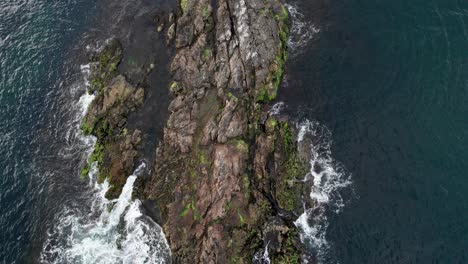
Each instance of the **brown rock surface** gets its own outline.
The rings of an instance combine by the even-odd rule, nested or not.
[[[263,250],[268,243],[274,245],[270,254],[273,262],[299,263],[302,254],[296,230],[292,222],[300,210],[300,197],[302,189],[290,183],[303,176],[307,163],[296,154],[295,130],[289,126],[287,120],[280,121],[270,117],[263,111],[265,102],[274,98],[280,82],[286,57],[286,48],[288,16],[286,9],[277,0],[219,0],[216,7],[211,6],[212,0],[182,0],[179,15],[169,27],[168,42],[176,44],[177,52],[170,66],[175,81],[169,86],[174,98],[169,107],[170,113],[165,130],[164,139],[157,151],[152,178],[146,184],[144,195],[156,204],[156,211],[161,212],[162,225],[170,245],[174,263],[252,263],[256,252]]]
[[[120,44],[117,40],[113,39],[108,41],[101,51],[93,56],[95,61],[91,77],[91,83],[90,92],[94,93],[96,97],[91,104],[83,121],[82,127],[84,134],[91,134],[97,137],[97,141],[96,146],[89,163],[98,162],[99,172],[98,181],[102,182],[107,177],[112,186],[105,196],[110,199],[118,197],[126,181],[126,179],[133,171],[138,154],[137,147],[141,140],[141,135],[140,131],[136,130],[130,135],[126,127],[128,116],[143,104],[144,96],[144,91],[142,88],[133,86],[126,80],[124,76],[118,73],[117,67],[121,60],[123,51]],[[91,163],[83,169],[82,174],[88,174]]]

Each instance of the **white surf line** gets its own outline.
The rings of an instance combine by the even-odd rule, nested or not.
[[[312,208],[306,208],[305,212],[294,222],[300,231],[301,241],[307,245],[312,246],[317,252],[318,263],[323,263],[330,248],[330,244],[326,237],[329,222],[327,217],[327,213],[332,212],[337,214],[344,208],[345,202],[340,192],[345,188],[349,188],[352,183],[351,176],[345,172],[343,166],[332,158],[331,148],[332,140],[330,131],[324,126],[314,121],[307,120],[299,124],[298,144],[310,144],[311,158],[310,162],[311,168],[309,173],[305,176],[305,180],[313,180],[313,186],[310,193],[310,198],[316,205]]]
[[[91,165],[91,169],[88,175],[89,179],[89,184],[94,190],[88,214],[81,211],[85,208],[75,210],[64,208],[56,226],[49,234],[42,251],[40,259],[41,263],[146,263],[151,264],[170,263],[171,257],[170,249],[162,228],[140,210],[141,201],[137,199],[132,200],[133,187],[139,173],[147,166],[143,163],[128,178],[118,199],[109,200],[104,197],[110,186],[107,179],[101,184],[97,183],[98,168],[96,162]],[[97,139],[91,135],[87,136],[83,135],[80,125],[96,95],[88,94],[90,69],[90,65],[81,65],[81,70],[84,76],[84,84],[87,88],[85,92],[79,99],[73,109],[77,111],[76,117],[70,123],[75,135],[70,140],[71,129],[67,134],[67,142],[73,142],[77,138],[87,150],[88,159],[94,148]]]
[[[135,263],[147,263],[152,264],[169,262],[171,255],[168,243],[161,228],[151,219],[143,214],[140,209],[141,201],[132,199],[134,184],[139,174],[146,166],[143,162],[127,180],[119,197],[114,200],[109,200],[104,197],[110,186],[107,180],[103,184],[98,184],[96,179],[98,172],[96,164],[93,164],[93,168],[89,174],[90,183],[94,184],[95,192],[90,214],[78,214],[74,212],[66,212],[65,217],[61,218],[54,230],[54,234],[60,236],[63,243],[53,244],[51,240],[46,243],[41,258],[41,262],[46,263]]]

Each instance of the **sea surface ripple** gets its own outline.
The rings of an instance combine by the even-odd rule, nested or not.
[[[54,158],[57,153],[56,130],[51,129],[51,116],[60,116],[65,114],[57,111],[57,99],[63,90],[65,81],[61,78],[65,75],[71,76],[64,64],[64,54],[69,49],[92,12],[94,4],[90,1],[36,1],[14,0],[16,1],[0,1],[0,166],[1,170],[0,185],[0,263],[21,263],[31,261],[32,255],[39,242],[44,227],[48,225],[50,215],[54,210],[54,205],[60,201],[49,201],[47,193],[55,189],[54,174],[54,167],[67,167]],[[53,167],[49,167],[45,164],[59,162]],[[55,122],[60,121],[56,117]]]

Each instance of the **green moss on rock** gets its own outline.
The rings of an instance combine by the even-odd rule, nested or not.
[[[93,73],[88,92],[92,94],[95,93],[102,93],[105,88],[108,84],[112,78],[116,76],[118,72],[117,69],[123,57],[123,49],[119,41],[112,39],[104,46],[103,50],[98,53],[91,61],[98,64],[99,66],[96,72]]]
[[[290,228],[287,235],[286,241],[284,241],[283,250],[278,254],[272,254],[271,259],[272,263],[283,264],[297,264],[301,263],[301,254],[300,249],[296,246],[299,241],[299,234],[297,228]]]
[[[81,127],[82,131],[85,136],[88,135],[92,134],[94,130],[95,124],[96,123],[90,124],[87,117],[86,116],[82,122]]]
[[[82,177],[86,177],[89,173],[91,169],[92,164],[96,162],[97,162],[98,168],[100,168],[101,167],[103,163],[105,150],[105,146],[99,141],[98,141],[92,154],[91,155],[87,165],[82,168],[81,175]],[[99,181],[99,176],[98,178],[98,182],[102,183],[104,181]]]
[[[202,16],[205,20],[209,18],[211,12],[210,11],[210,6],[211,5],[207,4],[203,6],[202,11]]]
[[[235,146],[238,151],[242,153],[247,154],[249,151],[249,146],[244,140],[240,139],[234,139],[236,140],[231,140],[230,143],[234,146]]]
[[[307,161],[301,159],[297,152],[296,136],[293,130],[287,122],[280,122],[279,127],[277,147],[280,151],[284,153],[285,160],[280,169],[280,172],[282,176],[280,182],[278,182],[276,187],[277,199],[281,207],[286,210],[291,211],[301,207],[301,195],[302,191],[297,184],[306,174],[308,171],[310,166]]]
[[[203,57],[205,61],[206,59],[206,61],[210,59],[212,55],[212,50],[209,48],[205,48],[203,51]]]
[[[180,0],[180,5],[184,14],[185,13],[188,11],[188,1],[190,0]]]
[[[276,99],[278,91],[282,81],[284,73],[284,69],[288,56],[287,50],[288,46],[288,41],[290,33],[289,28],[289,13],[286,7],[282,5],[280,13],[275,15],[275,18],[278,22],[278,26],[279,28],[278,33],[279,41],[278,54],[273,64],[270,69],[270,73],[266,83],[264,87],[259,92],[257,96],[257,101],[260,102],[271,101]]]

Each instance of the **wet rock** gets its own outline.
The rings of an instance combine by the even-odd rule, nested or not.
[[[82,126],[84,134],[91,134],[97,137],[97,143],[88,165],[83,169],[82,174],[88,174],[92,162],[98,162],[99,173],[98,180],[100,182],[107,178],[112,186],[105,196],[111,199],[118,197],[126,181],[127,176],[132,173],[139,154],[137,148],[141,140],[141,132],[136,130],[130,135],[126,127],[127,117],[138,107],[142,105],[144,100],[144,89],[132,86],[124,76],[118,73],[117,66],[122,58],[123,52],[120,43],[116,40],[109,40],[99,53],[93,55],[92,60],[94,60],[91,75],[95,83],[100,85],[96,88],[91,87],[91,91],[97,95],[91,104],[83,121]]]
[[[90,59],[90,66],[91,71],[89,93],[98,93],[102,91],[106,86],[118,73],[117,68],[121,61],[123,57],[123,49],[121,43],[116,39],[108,39],[105,44],[100,50],[96,52],[91,54]]]
[[[176,26],[174,23],[170,25],[167,31],[167,43],[169,44],[173,42],[176,34]]]
[[[108,179],[111,185],[111,187],[106,194],[106,198],[111,199],[118,198],[126,181],[128,176],[131,175],[135,167],[138,155],[137,147],[141,140],[141,133],[139,130],[135,130],[132,134],[128,134],[124,136],[118,136],[115,143],[111,142],[107,144],[107,150],[104,163],[100,170],[108,171]]]
[[[90,106],[85,117],[84,125],[91,127],[95,130],[99,127],[99,123],[108,122],[111,127],[116,128],[122,128],[126,121],[128,114],[133,111],[139,106],[143,104],[144,96],[144,90],[141,88],[136,88],[129,84],[121,74],[110,80],[108,85],[98,94]]]

